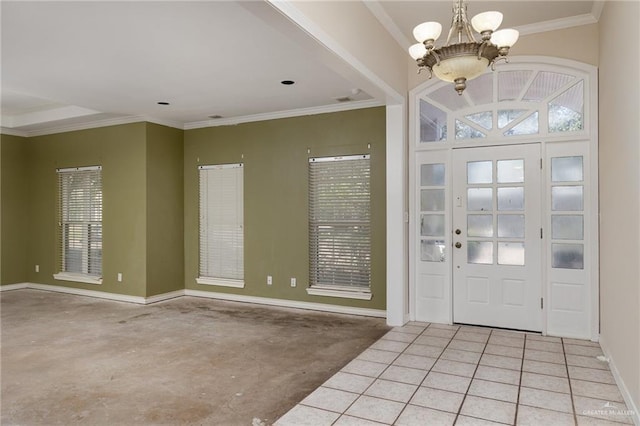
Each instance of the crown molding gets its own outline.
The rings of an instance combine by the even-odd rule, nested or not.
[[[585,25],[593,24],[598,22],[598,19],[591,13],[585,14],[551,20],[517,27],[516,28],[520,33],[520,35],[527,35],[570,28]]]
[[[297,109],[235,117],[216,119],[186,123],[184,126],[184,130],[230,125],[235,125],[243,123],[262,121],[302,116],[336,112],[382,106],[384,103],[374,99],[370,100],[348,102],[339,104],[316,107],[303,108]]]
[[[382,25],[391,35],[402,49],[405,50],[412,44],[411,40],[406,37],[402,31],[384,9],[381,5],[379,1],[365,1],[364,3],[371,12]]]
[[[22,137],[27,137],[29,136],[27,132],[2,126],[1,128],[0,126],[0,134],[7,135]]]
[[[606,0],[595,0],[593,3],[592,9],[591,13],[597,21],[599,21],[604,7],[605,1]]]

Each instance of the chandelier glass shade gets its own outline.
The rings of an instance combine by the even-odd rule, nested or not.
[[[409,48],[409,54],[418,63],[418,72],[426,69],[430,72],[429,79],[434,75],[444,81],[455,83],[455,90],[461,95],[466,87],[466,82],[481,75],[488,66],[494,67],[495,63],[500,60],[507,60],[508,51],[517,41],[519,34],[517,30],[511,29],[497,30],[502,22],[503,17],[502,13],[495,11],[483,12],[473,17],[470,24],[466,16],[467,6],[464,0],[454,0],[452,23],[445,46],[435,48],[435,41],[441,36],[442,26],[439,22],[426,22],[414,27],[413,34],[418,42]],[[477,40],[472,31],[472,27],[480,35],[481,41]]]

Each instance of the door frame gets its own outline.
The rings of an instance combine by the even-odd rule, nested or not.
[[[429,309],[429,316],[417,315],[417,282],[419,258],[419,238],[416,233],[420,222],[417,211],[419,186],[418,163],[426,158],[445,162],[447,166],[445,237],[445,246],[451,251],[451,165],[454,148],[520,144],[536,142],[541,143],[541,154],[544,167],[542,181],[543,193],[541,209],[545,205],[550,185],[547,168],[550,164],[550,156],[547,152],[547,145],[556,145],[582,143],[584,147],[585,186],[589,192],[584,205],[585,216],[584,231],[589,237],[585,244],[585,305],[585,314],[579,331],[562,328],[563,317],[551,315],[549,305],[553,303],[549,257],[545,248],[542,258],[542,294],[545,301],[542,316],[542,333],[561,337],[584,338],[597,342],[599,334],[599,255],[598,224],[599,220],[598,205],[598,152],[597,69],[591,65],[559,58],[536,56],[512,57],[509,64],[501,64],[496,70],[523,69],[558,72],[579,76],[584,82],[584,128],[581,132],[525,136],[513,140],[503,139],[491,139],[420,143],[419,101],[423,94],[449,84],[441,81],[430,80],[410,91],[409,96],[409,286],[409,319],[453,324],[453,269],[453,263],[448,259],[448,273],[444,276],[445,285],[442,303],[437,308]],[[542,215],[544,233],[543,248],[549,244],[548,233],[549,211],[544,209]]]

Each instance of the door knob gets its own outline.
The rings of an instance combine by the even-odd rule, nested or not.
[[[455,245],[456,248],[461,248],[462,244],[460,242],[456,242]]]
[[[459,235],[461,234],[461,230],[460,229],[456,229],[455,232],[455,234]]]

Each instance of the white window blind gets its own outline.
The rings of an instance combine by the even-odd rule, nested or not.
[[[59,195],[59,215],[60,263],[59,267],[61,272],[98,277],[102,277],[102,185],[101,166],[58,169]]]
[[[244,259],[243,202],[243,164],[215,165],[199,166],[200,184],[200,251],[199,274],[200,278],[216,278],[226,280],[236,280],[240,281],[244,279]]]
[[[369,155],[357,155],[357,156],[315,158],[309,159],[309,216],[310,262],[310,286],[361,291],[370,287],[371,266],[370,205],[370,162]]]

